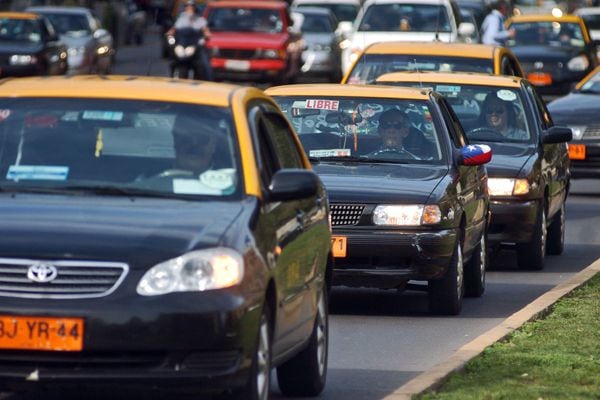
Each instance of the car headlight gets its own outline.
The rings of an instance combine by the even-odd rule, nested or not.
[[[581,140],[585,132],[587,127],[585,126],[568,126],[572,129],[573,137],[574,140]]]
[[[488,191],[491,196],[500,196],[523,195],[528,193],[530,189],[529,180],[520,178],[519,179],[507,178],[488,178]]]
[[[37,61],[37,57],[33,55],[11,55],[9,61],[10,65],[26,65],[35,64]]]
[[[244,270],[242,256],[238,253],[231,249],[220,247],[208,249],[193,251],[173,259],[168,260],[153,267],[145,273],[137,286],[137,294],[144,296],[160,295],[174,292],[201,291],[219,289],[233,286],[241,282]]]
[[[107,54],[110,50],[108,46],[101,46],[97,48],[97,54],[100,55]]]
[[[281,50],[273,49],[263,49],[260,53],[260,57],[268,59],[274,59],[285,58],[285,51]]]
[[[73,56],[84,55],[86,51],[86,48],[82,46],[83,47],[78,47],[68,48],[68,52],[69,56]]]
[[[414,226],[434,224],[441,222],[441,211],[437,205],[378,205],[373,212],[373,223],[376,225],[401,226]]]
[[[567,66],[568,69],[572,71],[582,71],[586,70],[589,66],[589,61],[586,56],[581,55],[576,57],[575,57],[568,61]]]

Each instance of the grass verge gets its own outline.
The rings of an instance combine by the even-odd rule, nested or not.
[[[548,400],[553,399],[600,399],[600,273],[586,284],[558,301],[549,315],[542,319],[527,323],[507,337],[504,341],[495,344],[486,349],[483,353],[466,364],[464,371],[452,375],[442,387],[435,391],[425,393],[416,398],[422,400],[445,399],[475,399],[479,400],[520,399]]]

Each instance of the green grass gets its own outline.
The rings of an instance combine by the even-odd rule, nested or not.
[[[475,399],[479,400],[516,399],[548,400],[555,399],[600,399],[600,273],[586,284],[558,302],[549,315],[542,319],[527,323],[510,335],[506,340],[489,347],[479,356],[470,361],[462,372],[453,374],[441,388],[434,392],[428,392],[416,398],[423,400],[440,399]]]

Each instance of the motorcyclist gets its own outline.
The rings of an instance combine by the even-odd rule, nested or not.
[[[185,8],[178,17],[173,27],[166,34],[174,36],[176,45],[181,44],[185,49],[189,46],[195,46],[197,50],[192,62],[194,71],[194,79],[202,78],[206,80],[212,80],[212,69],[210,65],[210,61],[205,46],[205,42],[210,36],[210,31],[205,18],[198,14],[195,2],[194,0],[188,0],[185,4]],[[200,75],[198,66],[200,66],[203,73]]]

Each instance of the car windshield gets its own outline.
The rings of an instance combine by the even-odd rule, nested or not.
[[[388,162],[392,163],[437,164],[444,162],[444,155],[438,130],[432,120],[429,103],[421,100],[396,100],[372,98],[331,97],[327,96],[311,97],[294,97],[276,96],[275,99],[293,125],[306,152],[312,161],[331,160],[354,162]]]
[[[78,35],[87,35],[91,33],[91,28],[87,17],[83,14],[78,14],[70,13],[66,14],[56,13],[43,13],[50,21],[59,34]]]
[[[577,91],[583,93],[589,93],[600,94],[600,71],[597,71],[595,74],[590,77],[589,78]]]
[[[358,31],[401,31],[424,32],[451,32],[451,28],[447,10],[444,6],[439,5],[417,4],[374,4],[367,9],[358,29]]]
[[[538,46],[567,47],[582,48],[586,45],[581,28],[578,23],[562,23],[554,21],[542,21],[540,22],[527,22],[511,24],[511,28],[515,29],[515,37],[507,42],[507,46]]]
[[[281,33],[283,30],[283,23],[281,15],[278,10],[257,8],[236,8],[216,7],[211,9],[207,18],[211,31],[259,32],[274,33]]]
[[[29,19],[0,18],[0,41],[7,42],[28,42],[37,43],[41,41],[41,32],[37,21]]]
[[[373,83],[378,77],[386,73],[402,71],[418,71],[453,72],[459,71],[466,72],[493,73],[493,65],[491,60],[474,58],[421,55],[397,54],[365,54],[358,60],[349,76],[348,83],[355,84]]]
[[[322,3],[313,3],[309,3],[298,5],[298,8],[307,7],[313,7],[326,8],[332,11],[336,17],[338,21],[354,21],[357,15],[359,8],[357,5],[349,4]]]
[[[441,84],[406,82],[380,82],[386,85],[395,85],[413,87],[429,87],[443,95],[452,107],[471,143],[485,142],[510,143],[533,143],[533,135],[530,123],[530,114],[520,90],[516,88],[470,85],[455,83]]]
[[[237,196],[240,192],[240,172],[231,115],[228,109],[218,107],[132,100],[113,100],[72,98],[66,99],[46,98],[16,99],[2,98],[0,102],[0,189],[5,190],[62,190],[66,192],[99,191],[108,194],[133,194],[166,197],[209,196]]]
[[[313,14],[307,13],[303,13],[303,21],[300,29],[302,32],[311,33],[333,33],[336,28],[332,25],[329,17],[325,15]]]

